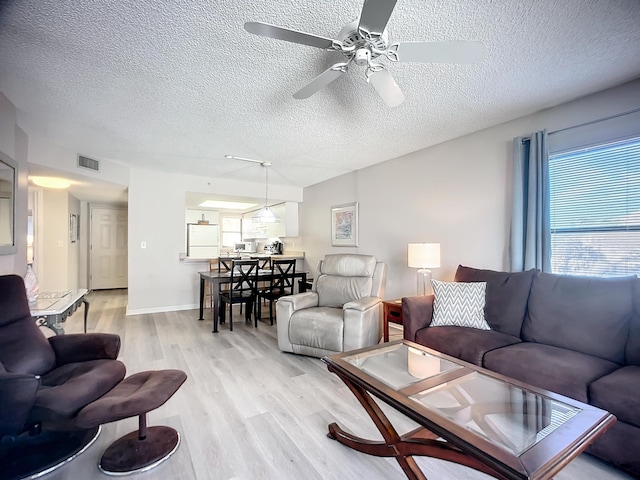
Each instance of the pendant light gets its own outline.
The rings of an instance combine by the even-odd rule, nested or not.
[[[251,218],[254,223],[279,223],[280,219],[276,216],[272,210],[268,205],[268,168],[272,164],[269,162],[261,162],[261,166],[265,168],[266,180],[265,205],[256,215]]]

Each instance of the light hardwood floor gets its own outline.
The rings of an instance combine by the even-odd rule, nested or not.
[[[277,348],[276,327],[262,321],[257,329],[240,321],[235,323],[232,333],[225,324],[218,334],[211,334],[212,320],[197,321],[197,310],[132,316],[125,317],[126,290],[91,292],[88,332],[115,332],[123,338],[120,359],[127,365],[128,374],[150,369],[177,368],[186,371],[189,379],[165,405],[149,414],[149,425],[169,424],[180,432],[182,441],[178,451],[168,460],[154,469],[131,477],[139,480],[156,479],[204,480],[209,479],[406,479],[395,460],[372,457],[351,450],[326,437],[327,425],[334,421],[357,435],[373,439],[381,438],[364,410],[346,387],[318,359],[282,353]],[[105,425],[99,438],[84,454],[43,478],[47,480],[56,479],[104,480],[110,478],[99,471],[96,465],[103,451],[113,440],[137,428],[136,418]],[[632,478],[584,453],[557,475],[556,480],[620,480]],[[430,479],[480,480],[491,477],[464,467],[435,459],[419,458],[418,462]],[[82,333],[82,314],[81,309],[66,321],[65,333]],[[408,431],[416,425],[384,405],[392,421]]]

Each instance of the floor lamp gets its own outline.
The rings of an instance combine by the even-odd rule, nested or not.
[[[429,295],[433,293],[431,281],[432,275],[430,268],[440,268],[440,243],[410,243],[408,246],[408,266],[412,268],[418,268],[417,275],[417,295]]]

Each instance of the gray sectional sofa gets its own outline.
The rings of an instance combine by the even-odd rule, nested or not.
[[[455,275],[456,282],[486,282],[485,317],[491,329],[487,330],[458,326],[431,326],[434,296],[406,297],[402,300],[404,338],[541,388],[556,392],[614,413],[618,420],[608,431],[588,448],[588,452],[640,478],[640,279],[635,277],[617,278],[576,277],[547,274],[533,270],[514,273],[485,270],[459,266]]]

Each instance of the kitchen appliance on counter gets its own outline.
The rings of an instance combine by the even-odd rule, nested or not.
[[[239,253],[256,253],[257,251],[257,243],[252,241],[245,241],[247,242],[243,242],[235,243],[235,245],[234,250]]]
[[[269,238],[265,243],[264,248],[264,252],[271,254],[283,254],[283,244],[279,238]]]

